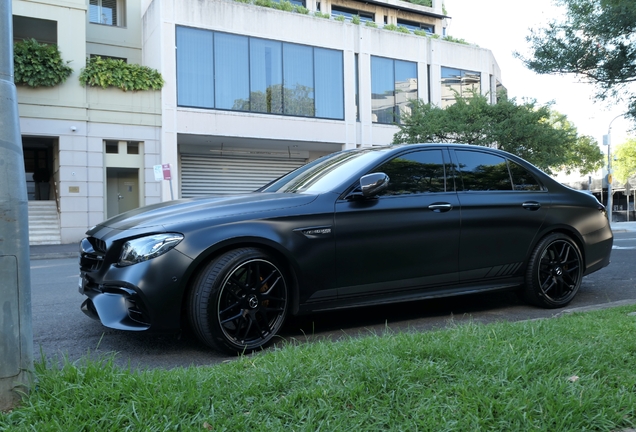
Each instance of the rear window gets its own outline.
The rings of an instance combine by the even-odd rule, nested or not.
[[[509,191],[513,190],[512,183],[505,158],[492,154],[476,151],[472,151],[456,150],[456,154],[459,164],[458,168],[463,186],[463,191]]]

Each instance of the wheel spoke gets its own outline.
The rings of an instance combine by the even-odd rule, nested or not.
[[[240,329],[237,329],[236,334],[238,335],[234,338],[238,341],[243,342],[247,340],[247,337],[251,329],[253,321],[249,316],[248,314],[248,318],[242,320],[243,324],[243,327],[245,327],[245,331],[241,337],[238,336]]]
[[[242,315],[242,310],[238,310],[240,311],[235,315],[229,318],[221,320],[220,322],[222,325],[234,320],[240,319],[240,318]],[[221,315],[225,312],[229,310],[230,309],[226,309],[225,311],[219,313],[219,315]]]
[[[237,303],[232,304],[221,311],[219,311],[219,315],[225,315],[225,313],[239,306],[239,302],[235,302]]]

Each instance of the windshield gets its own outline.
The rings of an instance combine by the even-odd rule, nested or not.
[[[321,193],[336,190],[339,186],[348,181],[352,175],[378,159],[383,154],[377,149],[365,149],[361,150],[348,150],[324,156],[297,169],[282,177],[261,189],[260,192],[309,193]]]

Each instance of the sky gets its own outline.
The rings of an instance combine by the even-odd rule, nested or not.
[[[452,18],[446,33],[491,50],[501,70],[503,85],[507,88],[509,97],[515,97],[519,103],[525,98],[536,99],[538,103],[543,104],[554,101],[553,108],[565,115],[577,128],[580,134],[594,137],[604,151],[603,136],[607,134],[611,122],[611,147],[621,144],[627,137],[636,138],[635,133],[629,132],[633,125],[622,117],[614,119],[626,110],[626,104],[618,105],[613,101],[593,101],[597,90],[592,84],[582,83],[574,76],[539,75],[527,69],[520,60],[513,56],[513,51],[527,52],[529,44],[525,39],[531,28],[542,28],[549,20],[564,16],[563,9],[555,6],[551,0],[535,0],[531,1],[509,0],[444,0],[447,13]]]

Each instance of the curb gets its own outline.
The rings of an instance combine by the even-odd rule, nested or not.
[[[586,312],[606,309],[623,306],[636,305],[636,299],[627,299],[625,300],[615,301],[597,305],[587,306],[578,307],[578,308],[565,309],[553,316],[558,317],[564,315],[576,313]]]
[[[76,252],[54,252],[50,253],[36,253],[30,255],[30,260],[39,260],[52,259],[75,258],[79,258],[79,254]]]

